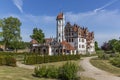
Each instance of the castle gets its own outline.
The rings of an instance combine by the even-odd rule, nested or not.
[[[56,19],[57,24],[56,29],[56,38],[47,38],[45,39],[45,43],[43,44],[38,44],[36,40],[32,40],[31,42],[32,46],[31,48],[31,52],[35,52],[41,54],[53,55],[64,54],[84,54],[88,53],[90,54],[95,53],[94,37],[94,32],[89,32],[87,28],[81,27],[76,24],[72,25],[71,26],[70,22],[65,23],[65,17],[63,13],[59,13]]]

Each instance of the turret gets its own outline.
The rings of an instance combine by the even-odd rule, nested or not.
[[[57,23],[57,36],[56,34],[57,38],[57,42],[61,42],[65,40],[64,32],[65,22],[64,14],[63,13],[59,13],[56,19]]]

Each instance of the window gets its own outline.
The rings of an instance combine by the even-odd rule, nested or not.
[[[65,40],[68,42],[68,39]]]
[[[82,42],[84,42],[84,39],[82,39]]]
[[[72,41],[73,43],[73,39],[72,37]]]
[[[69,42],[71,42],[71,39],[69,39]]]
[[[80,43],[80,38],[79,41]]]
[[[69,31],[70,33],[70,28]]]
[[[84,44],[83,46],[82,44],[82,48],[85,48]]]
[[[59,41],[60,43],[60,38]]]
[[[59,35],[60,37],[60,32]]]

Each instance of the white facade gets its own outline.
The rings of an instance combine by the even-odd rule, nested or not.
[[[90,48],[88,48],[88,51],[90,54],[95,53],[95,48],[94,39],[90,44]]]
[[[86,52],[86,45],[87,47],[86,43],[86,39],[82,38],[77,38],[77,50],[79,54],[85,54]]]

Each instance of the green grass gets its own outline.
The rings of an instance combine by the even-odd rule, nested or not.
[[[1,66],[0,67],[0,80],[54,80],[52,79],[46,79],[42,78],[40,79],[32,76],[32,74],[35,72],[32,70],[26,69],[15,67]]]
[[[110,63],[109,62],[108,60],[103,60],[95,59],[91,59],[90,61],[93,66],[94,64],[94,66],[103,70],[111,73],[117,76],[120,76],[120,68],[114,66]]]
[[[42,78],[38,78],[31,75],[34,73],[34,70],[27,69],[16,67],[2,66],[0,66],[0,80],[55,80],[57,79],[52,79]],[[64,62],[57,62],[51,63],[41,64],[39,65],[44,65],[48,66],[51,65],[55,65],[57,67],[61,66],[67,61],[62,61]],[[94,79],[82,76],[79,77],[81,77],[80,80],[94,80]],[[80,61],[78,59],[77,61],[71,61],[74,62],[77,64],[79,64]],[[80,66],[80,71],[84,71],[85,70],[81,67]]]

